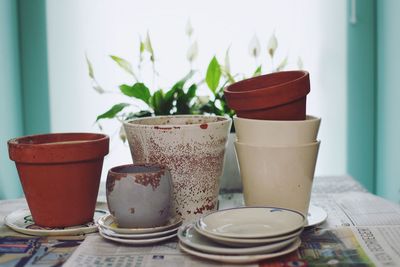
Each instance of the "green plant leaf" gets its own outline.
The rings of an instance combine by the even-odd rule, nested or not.
[[[122,85],[119,87],[122,93],[130,97],[134,97],[143,101],[147,104],[149,104],[149,100],[151,96],[150,91],[143,83],[135,83],[135,84],[131,86],[127,85]]]
[[[164,94],[161,88],[152,95],[149,102],[151,107],[153,108],[155,115],[169,115],[169,112],[172,107],[172,102],[171,100],[171,105],[170,107],[169,102],[167,103],[164,98]]]
[[[208,86],[214,94],[219,84],[221,76],[221,69],[219,64],[215,56],[214,56],[208,66],[206,76],[206,82]]]
[[[138,112],[131,112],[125,117],[125,121],[127,121],[134,118],[148,117],[152,115],[152,113],[150,111],[146,110],[142,110]]]
[[[109,118],[113,118],[121,111],[126,107],[130,105],[131,104],[125,103],[120,103],[111,107],[109,110],[102,114],[97,117],[96,122],[101,119]]]
[[[85,55],[88,68],[88,72],[91,79],[95,79],[94,74],[93,67],[86,54]]]
[[[124,59],[117,56],[111,55],[110,54],[111,59],[112,59],[123,69],[128,73],[132,75],[136,80],[136,76],[134,72],[133,71],[132,67],[130,63]]]
[[[252,77],[255,77],[261,75],[262,71],[262,65],[261,65],[259,66],[258,66],[256,70],[254,72]]]
[[[187,94],[187,95],[189,99],[190,100],[194,98],[196,94],[197,89],[197,85],[196,84],[192,84],[189,88]]]

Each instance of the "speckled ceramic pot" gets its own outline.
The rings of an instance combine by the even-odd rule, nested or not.
[[[170,168],[174,186],[174,207],[177,213],[181,215],[185,221],[194,219],[205,213],[216,210],[219,188],[219,179],[222,174],[226,142],[231,125],[231,119],[218,116],[184,115],[164,116],[135,119],[124,124],[134,163],[149,162],[155,162],[165,165]]]
[[[8,140],[9,158],[15,162],[28,205],[36,224],[46,227],[65,227],[84,224],[92,221],[94,213],[101,175],[103,160],[109,149],[109,137],[103,134],[87,133],[56,133],[27,136]]]
[[[108,207],[112,215],[114,216],[119,227],[126,228],[139,228],[162,226],[169,218],[171,213],[172,189],[172,184],[170,172],[164,165],[150,164],[134,164],[118,166],[109,170],[106,185],[106,194]]]

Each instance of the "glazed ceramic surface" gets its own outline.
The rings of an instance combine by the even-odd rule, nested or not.
[[[142,239],[158,237],[169,235],[177,231],[179,227],[179,226],[173,228],[156,232],[140,234],[123,234],[117,233],[113,231],[106,228],[100,227],[102,232],[108,236],[120,238],[137,239]]]
[[[268,120],[257,120],[234,117],[234,121],[237,139],[237,141],[243,143],[251,145],[270,146],[295,145],[311,143],[316,141],[321,120],[322,119],[312,116],[307,116],[305,120],[288,121]]]
[[[239,238],[262,238],[283,235],[294,231],[304,226],[305,222],[305,217],[301,214],[295,211],[273,207],[245,207],[241,208],[236,208],[217,211],[200,218],[198,225],[204,231],[214,235],[226,237]]]
[[[195,229],[194,224],[190,224],[181,227],[178,232],[178,237],[181,242],[185,245],[190,247],[207,253],[216,254],[238,255],[249,254],[260,254],[273,252],[278,250],[292,243],[296,239],[290,239],[278,242],[265,245],[245,248],[234,248],[220,245],[214,242],[198,233]]]
[[[290,253],[296,250],[301,244],[301,240],[297,239],[296,241],[284,249],[277,252],[263,254],[251,255],[226,255],[212,254],[206,253],[196,250],[184,245],[180,241],[179,246],[181,250],[191,255],[197,256],[203,259],[207,259],[220,262],[227,263],[240,264],[257,262],[263,260],[269,259],[285,255]]]
[[[60,228],[42,227],[36,224],[33,219],[31,213],[28,209],[21,209],[23,210],[18,210],[6,216],[4,220],[6,225],[17,232],[29,235],[38,236],[54,236],[77,235],[86,234],[88,233],[97,232],[97,225],[95,222],[101,217],[109,213],[103,210],[96,210],[94,214],[93,220],[85,224],[70,227]],[[69,216],[65,212],[64,216]]]
[[[213,116],[180,115],[182,116],[164,116],[136,119],[124,124],[134,163],[147,162],[155,162],[168,166],[171,172],[174,188],[175,210],[185,220],[191,220],[216,209],[219,190],[219,180],[222,173],[227,136],[230,130],[231,122],[229,118]]]
[[[307,222],[305,227],[311,227],[316,226],[321,224],[326,220],[328,216],[327,212],[323,209],[319,207],[312,205],[310,205],[307,216]]]
[[[169,170],[164,165],[146,163],[148,164],[133,164],[118,166],[111,169],[108,174],[106,185],[106,192],[107,202],[110,212],[115,218],[118,227],[123,228],[144,228],[161,226],[165,224],[170,217],[171,213],[172,195],[172,182]]]
[[[104,156],[109,152],[109,137],[103,134],[87,133],[55,133],[49,134],[27,136],[14,139],[8,141],[9,155],[11,160],[15,161],[19,176],[28,205],[36,224],[46,227],[66,227],[84,224],[90,222],[93,218],[99,186]]]
[[[113,216],[112,215],[108,215],[99,219],[98,222],[99,226],[110,230],[116,233],[123,234],[137,234],[154,233],[163,231],[174,228],[182,224],[182,220],[180,216],[178,215],[175,216],[169,219],[163,226],[146,228],[119,228]]]
[[[124,244],[137,245],[146,245],[153,244],[168,240],[173,238],[176,237],[176,233],[174,233],[169,235],[158,237],[139,239],[131,239],[112,237],[105,234],[100,228],[99,233],[105,239]]]
[[[299,236],[303,232],[303,227],[293,232],[283,235],[271,237],[263,238],[237,238],[218,236],[205,231],[200,227],[198,223],[196,223],[195,228],[198,233],[206,237],[215,242],[226,246],[243,248],[247,247],[262,246],[268,244],[279,242],[290,239],[294,239],[292,241]]]
[[[253,119],[278,120],[304,120],[306,116],[306,97],[310,90],[309,72],[305,71],[281,71],[244,80],[234,83],[224,89],[224,95],[227,101],[229,107],[236,111],[238,117]]]
[[[297,211],[307,215],[310,200],[311,190],[320,141],[307,144],[294,146],[253,146],[237,142],[235,144],[243,185],[243,193],[246,206],[272,206],[285,208]]]

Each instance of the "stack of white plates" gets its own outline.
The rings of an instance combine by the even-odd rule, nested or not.
[[[292,210],[270,207],[245,207],[218,211],[205,216],[193,223],[181,227],[178,232],[179,244],[182,250],[192,255],[207,259],[230,263],[249,263],[284,255],[296,250],[300,246],[301,242],[299,237],[304,227],[306,220],[302,214]]]
[[[135,245],[145,245],[152,244],[171,239],[177,235],[177,231],[182,223],[180,216],[176,216],[168,220],[168,221],[165,225],[157,227],[145,228],[121,228],[117,225],[113,216],[111,215],[107,215],[99,219],[98,223],[99,227],[99,232],[102,237],[108,240],[121,243]]]

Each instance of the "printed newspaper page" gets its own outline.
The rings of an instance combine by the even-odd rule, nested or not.
[[[132,266],[139,267],[157,267],[161,266],[166,267],[173,267],[177,266],[182,267],[195,267],[218,266],[238,266],[236,265],[222,264],[217,262],[209,261],[193,257],[180,251],[176,239],[170,242],[160,244],[153,246],[130,246],[107,241],[97,235],[95,236],[88,236],[78,249],[63,266],[67,267],[84,266],[89,266],[128,267]],[[255,265],[241,265],[244,266],[258,266],[257,264]]]

